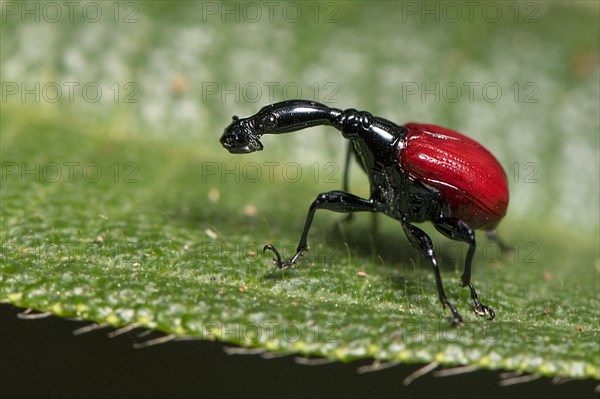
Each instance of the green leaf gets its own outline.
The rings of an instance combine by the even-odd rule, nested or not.
[[[461,267],[466,248],[440,239],[437,245],[447,292],[465,317],[465,325],[456,329],[449,324],[449,314],[438,304],[433,275],[417,253],[409,247],[397,223],[380,217],[378,233],[373,233],[368,217],[361,215],[339,228],[339,215],[319,212],[310,239],[311,249],[295,268],[277,271],[260,249],[269,239],[291,255],[311,197],[326,185],[305,177],[297,182],[234,182],[219,178],[202,184],[205,175],[197,173],[208,165],[234,169],[236,157],[224,163],[203,160],[188,143],[179,144],[160,140],[121,139],[97,133],[72,132],[66,136],[63,126],[50,123],[24,129],[10,122],[3,139],[2,238],[1,301],[65,316],[107,323],[116,327],[132,323],[169,333],[223,341],[280,352],[294,352],[346,361],[365,357],[404,362],[437,362],[443,365],[465,364],[483,368],[516,370],[553,376],[598,378],[598,267],[594,235],[575,235],[544,221],[532,225],[512,223],[501,231],[514,248],[513,254],[497,257],[497,249],[481,237],[473,278],[485,303],[493,306],[499,316],[491,323],[472,314],[468,290],[459,287]],[[128,183],[124,175],[114,174],[130,162],[136,165]],[[90,165],[96,165],[103,175],[96,179]],[[69,177],[67,162],[78,162]],[[23,145],[25,134],[36,146]],[[20,171],[7,173],[16,164]],[[60,179],[52,169],[61,169]]]

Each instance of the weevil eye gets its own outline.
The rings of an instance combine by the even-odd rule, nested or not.
[[[240,118],[236,115],[233,115],[232,118],[233,121],[236,121]]]
[[[267,114],[261,121],[261,126],[263,130],[268,131],[273,130],[277,125],[277,120],[276,116],[272,114]]]

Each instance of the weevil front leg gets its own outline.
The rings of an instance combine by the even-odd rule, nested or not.
[[[344,191],[337,190],[319,194],[310,206],[303,230],[295,255],[291,257],[289,261],[282,261],[279,253],[273,245],[266,245],[262,251],[270,250],[274,252],[277,258],[273,260],[276,266],[280,268],[285,268],[294,264],[303,253],[308,249],[307,238],[309,232],[314,218],[315,212],[319,209],[325,209],[341,213],[364,212],[362,211],[380,212],[380,205],[372,199],[366,199]]]

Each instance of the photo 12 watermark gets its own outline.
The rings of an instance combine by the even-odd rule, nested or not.
[[[235,323],[215,322],[210,322],[202,323],[199,329],[201,333],[201,338],[207,340],[222,340],[230,342],[259,343],[269,343],[280,341],[291,344],[301,341],[315,343],[337,343],[339,339],[338,336],[339,327],[334,323],[311,323],[289,322],[266,321],[262,322]],[[194,325],[194,330],[198,329],[198,326]]]
[[[423,103],[431,102],[436,103],[444,102],[449,103],[467,102],[470,103],[481,101],[489,103],[496,103],[502,100],[511,101],[515,103],[539,103],[539,99],[538,94],[540,90],[539,84],[533,81],[523,82],[512,82],[508,84],[504,84],[492,81],[482,82],[472,81],[428,82],[422,81],[420,82],[414,81],[412,82],[402,82],[400,86],[400,98],[403,103],[419,101]]]
[[[179,262],[185,262],[200,259],[207,261],[207,265],[240,264],[247,260],[263,257],[267,261],[272,255],[263,255],[263,249],[266,243],[276,246],[283,256],[295,254],[298,245],[297,241],[275,242],[240,242],[224,241],[212,239],[195,243],[184,248],[171,248],[170,252],[179,256]],[[477,263],[483,267],[484,264],[509,263],[534,265],[540,263],[541,249],[538,243],[534,241],[514,241],[509,239],[502,243],[502,247],[495,241],[482,237],[476,244],[474,255]],[[343,263],[346,259],[347,253],[343,241],[317,241],[302,255],[301,263],[330,265],[338,263]],[[465,243],[441,239],[436,241],[433,246],[434,253],[440,261],[457,270],[462,270],[466,258],[469,254],[470,246]],[[416,247],[399,231],[397,237],[395,256],[395,261],[401,264],[422,265],[424,271],[429,268],[429,261],[421,255]],[[209,267],[208,272],[218,272],[218,266],[215,270]],[[349,242],[351,252],[354,244]],[[305,213],[303,207],[300,213]]]
[[[270,183],[281,181],[288,183],[296,183],[303,179],[307,179],[315,183],[319,183],[332,184],[341,183],[341,169],[339,164],[335,162],[315,162],[309,165],[305,165],[295,162],[280,162],[276,161],[254,162],[202,162],[200,172],[201,183],[221,182],[222,183],[257,183],[261,182]]]
[[[516,161],[509,165],[507,169],[507,176],[509,180],[516,184],[520,183],[531,184],[537,184],[540,180],[539,175],[540,171],[540,167],[539,163],[530,161],[528,162],[520,162]]]
[[[1,165],[1,180],[2,184],[19,182],[23,184],[32,183],[75,183],[79,182],[92,183],[104,182],[119,183],[140,183],[140,169],[138,164],[132,161],[103,163],[92,161],[88,162],[72,161],[28,162],[4,161]]]
[[[423,23],[445,23],[449,24],[460,23],[473,23],[484,22],[493,24],[505,21],[527,24],[538,23],[542,13],[538,2],[528,1],[403,1],[399,3],[402,23],[417,21]]]
[[[134,24],[139,22],[139,3],[131,1],[0,1],[2,23],[12,22],[29,23],[72,23],[82,21],[86,23],[96,23],[109,21],[116,23]]]
[[[314,183],[339,184],[343,183],[343,174],[346,166],[334,161],[316,162],[307,165],[292,161],[288,162],[271,161],[257,162],[253,161],[245,162],[225,162],[207,161],[201,163],[200,172],[200,180],[203,184],[208,183],[274,183],[282,181],[288,183],[295,183],[304,179]],[[474,162],[466,162],[462,163],[463,178],[468,177],[474,180],[484,178],[488,181],[495,181],[506,178],[510,182],[516,184],[532,184],[539,183],[540,165],[536,162],[523,162],[515,161],[503,170],[497,167],[495,162],[489,164]],[[442,178],[447,175],[447,171],[429,171],[429,179]]]
[[[71,103],[81,102],[86,103],[97,103],[101,101],[108,101],[116,103],[139,103],[138,97],[139,87],[136,82],[120,82],[100,83],[91,81],[87,82],[66,81],[62,82],[53,81],[45,82],[24,82],[8,81],[2,83],[2,103],[14,102],[29,103],[56,103],[60,102]]]
[[[206,262],[204,271],[209,274],[214,273],[219,273],[221,265],[235,265],[246,264],[250,267],[255,267],[251,264],[244,261],[264,257],[268,271],[269,260],[269,256],[263,254],[263,249],[266,242],[238,242],[215,240],[210,241],[206,240],[192,244],[183,249],[174,249],[171,251],[178,255],[178,263],[194,262],[200,259]],[[343,247],[339,244],[331,242],[321,242],[311,246],[311,249],[304,254],[302,258],[302,263],[330,265],[336,262],[343,253]],[[269,241],[269,243],[278,247],[285,254],[295,254],[298,243],[294,241],[279,242]]]
[[[202,23],[212,23],[216,22],[224,24],[231,23],[284,23],[291,24],[298,23],[331,24],[339,22],[340,12],[340,3],[329,1],[217,1],[202,1],[200,19]]]
[[[64,265],[66,268],[73,262],[94,262],[103,259],[108,261],[118,259],[120,263],[125,263],[131,265],[137,265],[141,264],[143,260],[140,255],[140,244],[136,242],[124,240],[106,243],[104,236],[99,236],[94,239],[85,241],[65,240],[58,240],[54,242],[42,243],[38,245],[24,244],[20,242],[5,242],[0,245],[0,254],[2,258],[13,262],[17,261],[23,264],[45,264],[52,263]]]
[[[334,104],[339,102],[338,94],[339,90],[339,85],[334,82],[314,82],[306,83],[290,81],[286,82],[266,81],[268,82],[217,82],[213,81],[211,82],[202,82],[201,87],[201,98],[203,103],[208,102],[215,102],[252,103],[281,101],[295,99],[305,99],[327,104]]]
[[[485,342],[490,344],[502,342],[523,343],[538,343],[542,338],[534,327],[529,327],[520,323],[512,323],[495,321],[492,323],[469,323],[457,328],[448,325],[448,323],[443,321],[436,322],[424,321],[417,321],[415,322],[405,322],[393,333],[394,343],[419,343],[423,344],[432,343],[444,343],[442,344]]]

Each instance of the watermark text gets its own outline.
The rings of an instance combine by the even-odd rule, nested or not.
[[[59,82],[55,81],[47,82],[15,82],[8,81],[1,84],[2,94],[1,102],[4,103],[11,101],[19,101],[23,103],[38,103],[42,102],[53,103],[62,102],[73,103],[78,101],[82,101],[86,103],[96,103],[104,99],[118,103],[139,103],[137,95],[139,91],[139,86],[134,82],[112,82],[109,84],[101,84],[97,82]]]

